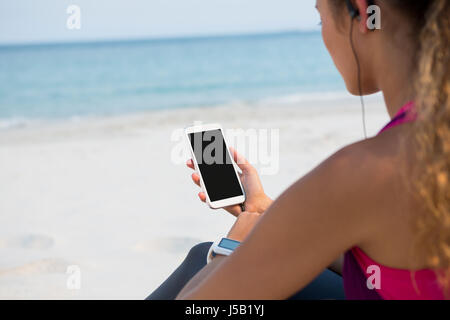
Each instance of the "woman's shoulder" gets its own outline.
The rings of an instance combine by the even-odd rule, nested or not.
[[[377,137],[373,137],[368,139],[352,143],[339,149],[319,165],[329,167],[329,173],[336,177],[342,177],[342,182],[345,182],[355,187],[359,185],[366,185],[368,181],[366,179],[371,178],[376,180],[373,182],[381,182],[381,179],[390,177],[395,170],[395,164],[398,160],[398,153],[389,152],[393,149],[389,146],[387,146]]]
[[[392,182],[392,179],[397,179],[401,170],[404,166],[405,155],[401,151],[401,143],[398,137],[377,136],[352,143],[343,147],[330,156],[326,161],[330,162],[331,166],[335,168],[335,174],[339,174],[341,170],[351,173],[346,180],[356,186],[361,185],[367,186],[368,181],[365,179],[371,179],[371,185],[375,187],[384,187],[386,183]]]
[[[361,224],[368,225],[375,231],[392,221],[392,212],[400,212],[400,206],[403,202],[400,171],[401,162],[399,154],[394,151],[391,145],[386,145],[386,142],[376,137],[352,143],[341,148],[320,163],[316,167],[301,178],[288,190],[288,195],[292,196],[292,203],[297,206],[304,206],[305,199],[317,206],[317,210],[327,211],[330,219],[334,217],[337,221],[357,221]],[[364,230],[370,232],[369,227]]]
[[[312,213],[315,219],[329,223],[352,239],[354,245],[364,244],[372,241],[377,232],[385,223],[379,214],[386,204],[386,196],[389,192],[385,190],[390,187],[390,173],[382,170],[383,166],[378,161],[383,158],[378,148],[378,143],[375,138],[362,141],[356,142],[339,149],[323,161],[286,191],[285,196],[288,197],[290,206],[297,208],[301,208],[309,214]],[[383,216],[389,219],[388,215]]]
[[[318,178],[326,179],[328,183],[328,192],[334,195],[335,199],[341,198],[351,203],[355,211],[365,215],[372,216],[379,221],[382,217],[382,212],[388,212],[395,209],[399,202],[399,190],[401,190],[402,176],[402,156],[395,148],[392,143],[386,143],[385,139],[379,139],[379,137],[375,137],[350,144],[338,150],[317,167],[318,173]]]

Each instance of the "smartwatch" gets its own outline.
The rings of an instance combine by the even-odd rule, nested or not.
[[[217,255],[223,255],[227,256],[231,254],[240,244],[240,242],[238,241],[227,238],[220,238],[213,243],[210,248],[207,255],[207,263],[209,263],[212,259],[214,257]]]

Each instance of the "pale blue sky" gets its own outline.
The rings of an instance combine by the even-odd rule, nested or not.
[[[143,38],[175,36],[246,33],[289,30],[305,30],[317,29],[319,18],[314,8],[315,0],[0,0],[0,43],[48,42],[59,41],[89,41],[103,39]],[[67,30],[66,25],[67,15],[66,10],[71,3],[81,7],[81,30]]]

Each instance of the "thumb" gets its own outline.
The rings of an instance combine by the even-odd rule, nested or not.
[[[234,160],[240,169],[244,172],[248,172],[254,169],[254,167],[248,162],[246,158],[237,152],[233,147],[229,147],[229,148]]]

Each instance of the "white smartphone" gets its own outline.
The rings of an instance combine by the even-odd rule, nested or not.
[[[235,163],[230,153],[224,138],[223,131],[219,124],[209,124],[207,125],[199,125],[186,128],[185,133],[192,157],[195,168],[200,177],[200,183],[202,190],[206,196],[206,201],[211,208],[215,209],[237,204],[242,204],[245,200],[245,193],[238,174]]]

